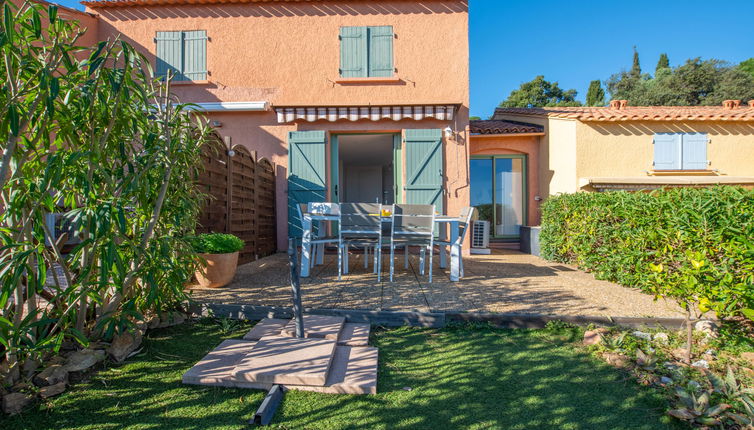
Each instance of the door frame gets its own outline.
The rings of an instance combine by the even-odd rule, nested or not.
[[[527,154],[484,154],[480,155],[472,155],[469,160],[480,159],[492,159],[492,187],[493,207],[492,214],[491,237],[497,239],[520,239],[520,234],[516,235],[495,235],[496,217],[496,212],[495,208],[496,200],[496,181],[495,168],[497,159],[522,159],[522,226],[526,226],[528,219],[528,158]]]
[[[402,169],[403,165],[402,154],[402,133],[399,131],[385,131],[381,130],[372,132],[365,131],[353,132],[330,132],[330,137],[329,141],[330,149],[329,164],[330,162],[329,182],[328,186],[330,201],[336,203],[340,203],[342,190],[340,186],[339,169],[339,136],[368,135],[393,135],[393,163],[394,185],[394,203],[402,203],[403,199],[402,194]]]

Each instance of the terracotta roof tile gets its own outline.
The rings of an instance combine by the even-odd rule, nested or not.
[[[316,2],[339,1],[337,0],[87,0],[80,2],[86,6],[96,8],[113,7],[148,6],[164,6],[205,4],[240,3],[278,3],[301,2]],[[406,0],[409,1],[416,1],[414,0]]]
[[[470,129],[471,133],[480,134],[510,134],[533,133],[542,133],[544,130],[543,126],[524,122],[501,120],[470,120]]]
[[[555,107],[533,108],[497,108],[493,119],[504,119],[506,115],[543,116],[559,118],[576,119],[583,121],[754,121],[754,107],[749,106],[730,108],[719,106],[627,106],[622,108],[604,107]]]

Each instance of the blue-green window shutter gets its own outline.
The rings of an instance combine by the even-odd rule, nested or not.
[[[326,153],[325,148],[326,136],[325,131],[298,131],[289,133],[288,140],[289,149],[288,158],[288,223],[289,237],[302,238],[301,221],[298,217],[296,205],[301,203],[320,202],[326,201]]]
[[[443,213],[444,166],[443,159],[442,129],[407,129],[405,133],[405,143],[404,147],[406,164],[406,185],[404,186],[407,204],[434,204],[438,213]]]
[[[340,27],[340,76],[345,78],[354,77],[368,77],[368,72],[367,66],[368,62],[368,46],[367,27]]]
[[[156,72],[158,76],[166,77],[169,71],[173,74],[175,80],[185,80],[182,74],[183,51],[182,46],[182,32],[178,31],[166,31],[164,32],[157,32],[156,39]]]
[[[682,136],[682,169],[687,170],[704,170],[708,167],[707,154],[707,148],[708,138],[706,133],[687,133]]]
[[[206,60],[206,56],[207,40],[206,31],[187,31],[183,32],[183,66],[182,71],[185,79],[194,81],[207,79]]]
[[[369,46],[368,49],[368,77],[391,77],[394,75],[393,56],[393,43],[394,35],[392,26],[378,26],[374,27],[368,27]]]
[[[654,137],[654,161],[653,166],[654,170],[676,170],[681,169],[681,135],[674,133],[657,133]]]

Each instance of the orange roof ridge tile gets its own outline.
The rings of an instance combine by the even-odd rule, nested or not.
[[[83,5],[94,8],[113,7],[151,6],[174,5],[218,4],[229,3],[276,3],[299,2],[316,2],[355,1],[353,0],[85,0],[80,2]],[[355,0],[365,2],[368,0]],[[404,1],[416,1],[414,0],[401,0]],[[460,2],[465,0],[456,0]]]
[[[497,108],[493,119],[504,119],[500,115],[544,116],[557,118],[574,119],[585,121],[672,121],[680,120],[693,121],[754,121],[754,106],[745,105],[737,107],[711,106],[626,106],[618,108],[614,107],[550,107],[528,108]]]
[[[544,131],[544,127],[540,125],[517,121],[499,120],[470,120],[470,132],[476,134],[512,134],[535,133],[541,133]]]

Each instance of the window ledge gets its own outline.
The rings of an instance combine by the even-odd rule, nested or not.
[[[720,173],[716,170],[711,170],[703,169],[701,170],[653,170],[646,172],[651,176],[680,176],[684,175],[691,176],[715,176]]]
[[[343,85],[363,84],[367,85],[378,84],[395,84],[404,82],[398,77],[364,77],[358,78],[354,77],[352,78],[339,78],[335,80],[335,83]]]
[[[212,83],[208,80],[196,80],[194,81],[171,81],[171,85],[185,86],[186,85],[204,85]]]

